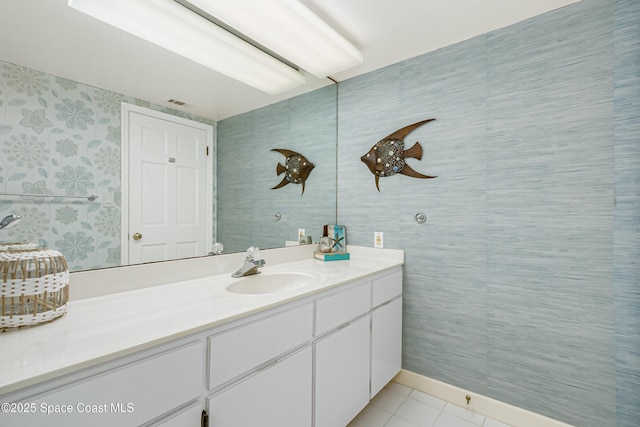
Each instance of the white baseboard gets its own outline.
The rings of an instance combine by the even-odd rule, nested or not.
[[[516,427],[575,427],[570,425],[541,415],[482,395],[427,377],[403,369],[393,380],[398,383],[428,394],[458,406],[464,407],[483,415]],[[467,395],[471,397],[468,406],[466,399]]]

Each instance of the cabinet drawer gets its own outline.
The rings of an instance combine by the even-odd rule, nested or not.
[[[116,368],[89,378],[85,381],[61,388],[29,400],[35,405],[35,411],[28,414],[2,414],[2,427],[53,426],[131,426],[143,424],[199,397],[202,389],[203,363],[203,343],[198,341],[161,354]],[[47,414],[50,409],[53,413]]]
[[[352,320],[368,312],[371,306],[371,286],[369,282],[365,282],[361,284],[349,289],[323,298],[319,298],[316,302],[316,314],[315,335],[318,336]]]
[[[245,373],[249,372],[281,355],[310,340],[311,336],[313,320],[313,307],[310,303],[240,327],[209,338],[209,390],[217,387]]]
[[[373,281],[372,302],[372,306],[375,307],[402,294],[402,270],[398,270],[378,278]]]

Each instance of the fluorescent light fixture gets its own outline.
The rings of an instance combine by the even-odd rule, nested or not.
[[[363,63],[362,54],[348,41],[298,0],[186,0],[190,3],[284,58],[319,78],[323,78]]]
[[[306,80],[303,74],[193,12],[171,0],[68,0],[69,6],[118,28],[244,83],[271,94],[277,94],[304,85]]]

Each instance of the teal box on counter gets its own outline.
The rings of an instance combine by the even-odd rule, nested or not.
[[[347,252],[341,252],[325,253],[316,251],[314,254],[314,258],[319,260],[326,261],[349,260],[351,255]]]
[[[349,253],[347,252],[346,231],[346,227],[343,225],[324,225],[323,230],[323,236],[320,241],[318,249],[314,254],[314,258],[323,261],[346,260],[350,259]]]

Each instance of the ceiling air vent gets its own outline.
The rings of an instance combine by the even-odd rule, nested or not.
[[[181,101],[174,99],[168,99],[167,102],[178,106],[190,107],[190,105],[182,101]]]

